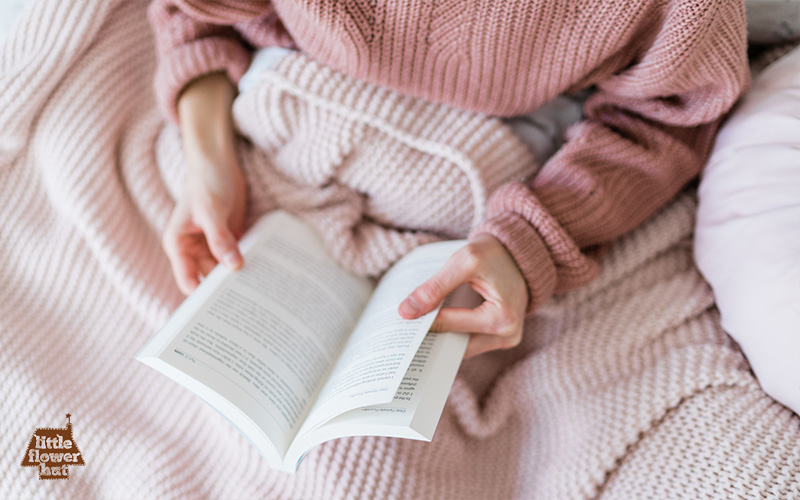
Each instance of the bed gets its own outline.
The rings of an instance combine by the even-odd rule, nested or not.
[[[346,438],[327,443],[308,453],[296,476],[273,471],[236,430],[202,401],[133,358],[135,354],[182,300],[160,245],[160,236],[180,185],[180,146],[177,130],[159,115],[152,92],[153,49],[143,1],[89,0],[71,5],[55,0],[37,0],[26,7],[0,47],[0,379],[1,457],[0,498],[540,498],[544,499],[713,498],[800,498],[800,417],[764,393],[737,343],[723,330],[712,289],[695,267],[692,248],[698,194],[690,188],[638,229],[617,241],[604,256],[601,275],[586,288],[555,297],[527,322],[523,344],[512,350],[493,353],[463,363],[432,443],[382,438]],[[281,89],[263,80],[244,100],[273,99],[289,113],[317,117],[317,133],[343,122],[329,89],[310,86],[299,75],[317,68],[299,55],[274,70]],[[69,469],[69,480],[38,480],[36,469],[19,466],[35,429],[64,427],[67,412],[72,435],[86,463]],[[259,213],[275,206],[263,173],[280,154],[279,147],[268,156],[255,145],[267,140],[267,125],[243,104],[239,125],[249,136],[242,144],[245,167],[255,188],[251,211]],[[401,120],[386,122],[381,139],[389,149],[404,134],[422,134]],[[512,132],[491,119],[470,129],[477,140]],[[383,235],[399,252],[420,242],[405,235]],[[373,117],[349,117],[370,134],[376,133]],[[439,144],[478,162],[450,138],[438,138]],[[412,103],[398,102],[399,113],[419,113]],[[348,154],[347,144],[330,148],[336,154]],[[331,219],[312,211],[321,225]],[[525,155],[513,146],[507,153]]]

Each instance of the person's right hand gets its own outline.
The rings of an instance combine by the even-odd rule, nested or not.
[[[188,295],[198,286],[201,277],[206,276],[220,261],[234,270],[240,268],[243,262],[237,243],[244,229],[247,200],[247,186],[236,155],[236,143],[231,116],[231,108],[235,92],[233,85],[224,74],[214,73],[193,81],[182,93],[178,103],[181,131],[186,162],[186,180],[184,190],[171,215],[162,238],[163,247],[170,261],[175,279],[181,291]]]

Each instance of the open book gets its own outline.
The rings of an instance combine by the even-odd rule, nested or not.
[[[273,468],[294,473],[307,450],[320,443],[345,436],[369,435],[431,440],[466,347],[469,335],[453,333],[427,334],[438,309],[415,320],[403,320],[397,312],[400,302],[415,288],[435,273],[464,241],[437,242],[419,247],[397,262],[375,286],[371,280],[344,271],[330,258],[316,232],[300,219],[279,210],[261,218],[239,243],[246,264],[237,272],[218,265],[135,357],[191,390],[226,417],[255,446]],[[450,297],[463,305],[470,299]]]

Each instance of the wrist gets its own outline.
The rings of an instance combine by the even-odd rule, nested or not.
[[[188,153],[196,152],[203,153],[207,156],[215,156],[219,154],[225,154],[235,151],[235,137],[232,116],[232,106],[236,93],[235,88],[228,78],[224,73],[211,73],[192,81],[185,89],[180,96],[178,102],[179,123],[182,137]]]
[[[557,279],[556,268],[547,248],[538,232],[525,220],[516,214],[508,212],[496,214],[476,227],[470,236],[470,240],[474,240],[482,234],[488,234],[500,243],[511,257],[521,274],[527,286],[528,298],[528,303],[526,307],[526,315],[534,311],[551,296],[555,289]]]

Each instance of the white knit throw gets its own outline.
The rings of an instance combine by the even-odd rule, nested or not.
[[[762,394],[739,350],[720,329],[711,293],[692,265],[690,241],[695,204],[687,194],[613,246],[605,256],[601,276],[586,288],[554,299],[527,323],[523,345],[464,363],[432,443],[382,438],[348,438],[327,443],[309,453],[296,476],[274,472],[226,420],[190,393],[132,358],[181,300],[158,239],[173,202],[167,187],[180,185],[175,128],[166,128],[152,97],[153,50],[142,1],[87,0],[80,2],[37,0],[0,49],[0,301],[0,498],[522,498],[526,499],[633,498],[800,498],[800,419]],[[326,171],[293,192],[300,198],[321,186],[340,185],[361,194],[357,222],[341,223],[335,230],[372,223],[337,251],[342,261],[372,273],[417,242],[415,228],[447,236],[447,219],[460,235],[480,217],[480,200],[498,179],[481,178],[480,155],[457,158],[444,151],[474,152],[504,128],[475,116],[430,114],[430,119],[476,126],[463,144],[456,138],[417,129],[357,100],[349,102],[345,130],[361,136],[345,140],[303,120],[317,116],[328,126],[345,115],[321,105],[347,105],[347,95],[325,93],[310,84],[317,73],[338,80],[305,59],[292,59],[236,108],[240,128],[257,144],[281,146],[271,151],[242,146],[253,191],[253,213],[287,201],[284,184],[302,185],[289,177],[295,166],[326,164],[337,167],[331,184]],[[329,162],[340,153],[358,164],[349,146],[359,144],[363,160],[426,157],[459,186],[438,213],[422,221],[386,220],[400,201],[382,198],[377,179],[348,177],[346,165]],[[71,468],[69,481],[40,481],[35,470],[19,466],[34,428],[63,426],[64,413],[70,413],[74,436],[87,465]],[[322,194],[323,202],[299,208],[313,222],[334,221],[337,196]],[[286,125],[258,131],[266,97],[280,99]],[[299,129],[317,138],[309,145],[291,144]],[[415,132],[436,144],[433,152],[412,140]],[[414,197],[402,183],[391,191]],[[383,228],[395,225],[409,230],[386,233]],[[362,87],[350,97],[367,99]],[[437,203],[421,193],[418,203]],[[507,134],[494,144],[509,144]]]

